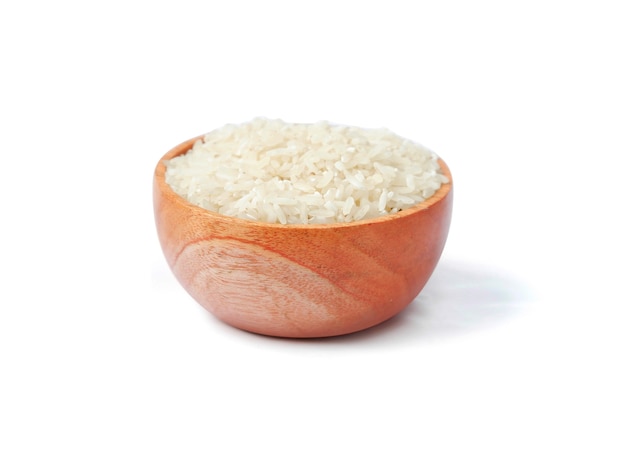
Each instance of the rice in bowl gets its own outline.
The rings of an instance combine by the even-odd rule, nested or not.
[[[365,129],[321,122],[313,124],[296,124],[275,120],[259,118],[240,125],[227,125],[204,136],[184,155],[166,161],[166,181],[176,193],[197,206],[228,216],[269,223],[294,224],[322,224],[357,221],[392,214],[411,207],[431,197],[448,179],[441,171],[436,154],[424,147],[384,129]]]

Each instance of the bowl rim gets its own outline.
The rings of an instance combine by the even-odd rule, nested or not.
[[[255,226],[266,228],[287,229],[313,229],[318,230],[348,228],[383,223],[408,217],[416,213],[428,210],[432,206],[441,202],[452,193],[453,181],[451,172],[445,161],[438,156],[438,163],[444,175],[448,178],[448,182],[443,184],[431,197],[417,204],[399,212],[355,221],[318,224],[285,224],[251,220],[226,215],[203,208],[190,202],[182,196],[176,193],[165,180],[166,167],[164,162],[185,154],[192,148],[195,142],[204,138],[205,134],[191,138],[173,147],[159,159],[154,172],[154,189],[159,191],[167,198],[174,200],[199,216],[205,216],[243,225],[250,227]]]

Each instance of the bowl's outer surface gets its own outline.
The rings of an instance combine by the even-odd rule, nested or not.
[[[440,160],[441,167],[451,181],[425,202],[397,214],[358,222],[322,225],[282,225],[247,221],[214,213],[191,204],[175,193],[165,181],[165,161],[188,152],[197,137],[172,148],[157,164],[154,181],[154,210],[159,239],[168,264],[179,281],[198,303],[226,323],[256,333],[287,337],[319,337],[339,335],[362,330],[380,323],[402,311],[419,293],[432,273],[443,250],[450,223],[452,207],[452,183],[449,168]]]

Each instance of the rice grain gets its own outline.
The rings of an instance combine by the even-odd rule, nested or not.
[[[427,199],[448,181],[439,168],[437,155],[425,147],[383,129],[370,130],[321,122],[313,124],[292,124],[277,120],[258,118],[241,125],[228,125],[207,134],[185,154],[166,162],[166,181],[176,193],[200,207],[229,216],[270,223],[295,224],[350,222],[399,212]]]

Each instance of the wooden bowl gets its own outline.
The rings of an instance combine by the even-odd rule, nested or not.
[[[452,211],[452,179],[447,165],[439,159],[443,172],[450,180],[429,199],[400,213],[355,222],[318,225],[285,225],[248,221],[211,212],[190,203],[174,192],[165,181],[165,161],[186,153],[198,137],[178,145],[163,156],[157,165],[154,178],[154,208],[157,231],[166,260],[180,283],[197,302],[224,322],[247,331],[281,337],[323,337],[352,333],[378,324],[401,312],[420,292],[432,273],[440,257],[447,237]]]

